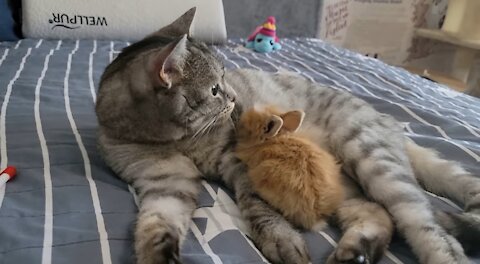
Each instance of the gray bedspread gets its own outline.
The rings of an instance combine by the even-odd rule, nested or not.
[[[102,41],[69,41],[23,40],[19,42],[0,42],[0,167],[15,165],[18,169],[18,177],[0,190],[0,264],[67,263],[133,263],[132,233],[137,209],[134,198],[127,185],[117,178],[101,159],[96,149],[96,131],[97,125],[94,108],[99,79],[105,66],[129,43]],[[404,124],[406,134],[420,144],[438,149],[447,158],[461,162],[472,173],[480,176],[480,100],[459,93],[412,75],[401,69],[388,66],[377,60],[336,48],[315,39],[282,39],[282,51],[266,55],[252,53],[240,48],[238,40],[229,42],[227,46],[213,47],[228,68],[244,67],[273,72],[291,71],[300,73],[307,78],[335,89],[346,90],[371,103],[378,111],[390,114]],[[190,231],[181,252],[183,262],[187,264],[200,263],[262,263],[266,261],[248,238],[248,232],[229,191],[215,183],[204,182],[198,209],[194,213]],[[341,235],[337,228],[329,228],[319,233],[309,232],[304,234],[314,263],[321,263],[332,250]],[[410,249],[400,237],[396,236],[381,263],[417,263]],[[454,211],[461,208],[451,201],[428,194],[435,206]],[[480,256],[474,261],[480,264]]]

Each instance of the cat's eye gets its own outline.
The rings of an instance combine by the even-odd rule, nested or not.
[[[274,43],[273,40],[270,40],[270,43],[273,47]]]
[[[213,96],[216,96],[218,93],[220,89],[220,88],[219,84],[214,85],[211,89],[211,92]]]
[[[257,42],[259,43],[263,40],[260,38],[256,40],[258,41]]]

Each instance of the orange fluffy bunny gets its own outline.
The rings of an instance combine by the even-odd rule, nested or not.
[[[248,174],[257,193],[266,201],[283,213],[285,217],[295,225],[308,229],[322,228],[326,218],[333,214],[343,199],[343,190],[340,177],[340,168],[335,159],[331,154],[317,146],[314,142],[296,132],[302,123],[305,113],[301,111],[293,111],[282,113],[271,106],[263,110],[249,109],[241,117],[238,129],[238,142],[236,150],[236,156],[248,166]]]

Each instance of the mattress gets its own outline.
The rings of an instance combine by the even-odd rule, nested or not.
[[[129,42],[87,40],[75,41],[26,40],[0,43],[0,167],[16,165],[19,177],[0,188],[0,263],[86,263],[132,263],[134,259],[132,232],[138,207],[130,188],[118,178],[103,162],[96,148],[96,134],[97,124],[94,108],[99,79],[105,67]],[[350,92],[372,104],[378,111],[392,115],[404,125],[405,133],[419,144],[437,149],[447,158],[461,163],[475,175],[480,175],[480,100],[457,92],[371,58],[340,49],[316,39],[282,39],[282,51],[269,54],[251,53],[241,47],[242,40],[229,40],[228,45],[211,47],[230,69],[243,67],[272,72],[295,72],[322,85]],[[193,216],[190,230],[181,251],[182,262],[188,264],[213,263],[267,263],[249,239],[248,230],[229,191],[217,183],[203,181],[199,205]],[[307,232],[303,234],[307,242],[313,263],[322,263],[339,240],[341,232],[332,226],[321,232]],[[387,253],[380,263],[417,263],[410,249],[399,235],[395,235]],[[434,206],[449,211],[459,211],[461,206],[444,198],[427,193]],[[480,264],[480,256],[471,259]]]

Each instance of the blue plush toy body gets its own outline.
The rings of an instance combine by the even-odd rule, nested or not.
[[[276,35],[276,31],[275,18],[270,15],[265,23],[261,26],[257,27],[253,33],[249,36],[247,40],[246,47],[258,52],[262,53],[266,53],[281,49],[281,45],[279,44],[279,40]]]

